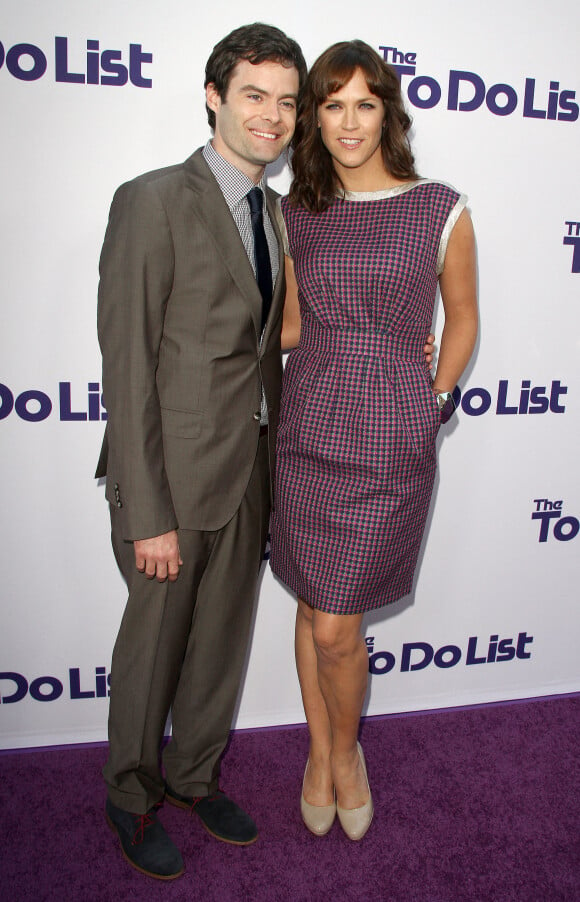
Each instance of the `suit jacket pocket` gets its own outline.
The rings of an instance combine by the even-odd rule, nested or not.
[[[193,439],[198,437],[201,432],[203,414],[199,411],[191,411],[161,407],[162,429],[164,435],[185,439]]]

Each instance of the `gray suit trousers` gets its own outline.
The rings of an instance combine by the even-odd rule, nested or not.
[[[224,527],[215,531],[179,530],[180,551],[184,563],[176,583],[151,581],[135,569],[133,542],[124,541],[118,528],[116,507],[111,506],[112,538],[116,559],[129,587],[129,596],[113,653],[109,721],[109,758],[103,770],[112,804],[141,815],[164,796],[164,780],[160,764],[160,753],[167,716],[172,711],[172,737],[162,754],[167,783],[182,796],[204,796],[217,790],[221,755],[227,741],[245,659],[258,577],[266,541],[270,508],[269,472],[267,438],[261,436],[251,477],[238,511]]]

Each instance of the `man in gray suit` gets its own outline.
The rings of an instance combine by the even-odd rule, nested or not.
[[[275,195],[265,186],[264,167],[277,159],[293,137],[298,94],[307,70],[299,46],[275,27],[256,24],[237,29],[217,44],[206,66],[206,103],[213,139],[181,164],[146,174],[120,187],[113,201],[100,264],[98,327],[103,360],[103,387],[108,420],[97,476],[105,475],[115,555],[130,592],[113,655],[109,725],[109,757],[103,772],[108,785],[107,820],[118,835],[123,853],[135,868],[160,879],[172,879],[183,873],[183,859],[158,819],[157,809],[162,801],[196,812],[209,832],[222,841],[246,846],[258,837],[254,821],[218,788],[220,758],[227,739],[245,656],[257,579],[267,536],[281,380],[280,337],[284,291],[282,244],[274,213]],[[166,718],[172,710],[172,739],[163,751],[164,779],[159,759]]]

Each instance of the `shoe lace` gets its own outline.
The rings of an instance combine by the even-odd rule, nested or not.
[[[137,815],[135,818],[135,824],[136,830],[132,841],[132,845],[140,844],[144,838],[145,829],[153,823],[153,819],[149,813],[144,815]]]
[[[153,824],[155,820],[154,813],[161,807],[161,803],[156,803],[149,812],[143,815],[135,815],[135,828],[136,828],[134,836],[132,840],[132,845],[136,845],[142,843],[144,838],[145,829]]]
[[[220,792],[219,786],[217,791],[211,795],[198,797],[192,797],[192,802],[190,806],[190,813],[194,813],[193,812],[198,803],[204,800],[211,802],[216,800]]]

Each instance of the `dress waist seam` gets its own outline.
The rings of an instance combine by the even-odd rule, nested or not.
[[[368,330],[329,328],[320,324],[312,317],[305,317],[302,322],[299,349],[304,350],[315,350],[328,351],[334,354],[346,353],[361,356],[394,357],[424,362],[423,349],[429,329],[427,325],[424,336],[413,334],[398,334]]]

